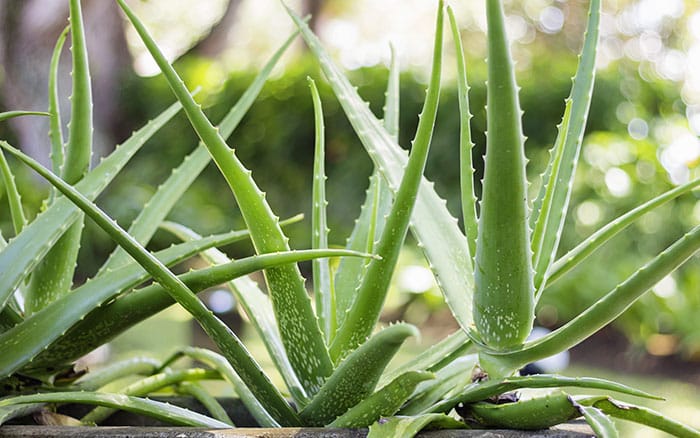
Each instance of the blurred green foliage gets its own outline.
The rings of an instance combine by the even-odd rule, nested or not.
[[[597,79],[582,160],[577,176],[568,225],[561,246],[566,251],[603,224],[673,186],[666,170],[661,164],[659,144],[669,127],[686,124],[677,85],[665,81],[645,82],[623,62],[603,70]],[[285,217],[302,212],[310,217],[313,152],[313,110],[305,76],[321,77],[316,65],[302,58],[271,79],[229,142],[252,173],[278,215]],[[697,197],[686,196],[648,215],[608,245],[594,259],[563,278],[544,297],[537,314],[540,325],[559,326],[574,316],[700,220]],[[634,344],[657,354],[681,353],[685,358],[700,358],[700,328],[695,319],[700,312],[700,272],[690,266],[677,272],[672,279],[645,296],[615,323]],[[331,242],[340,243],[348,236],[364,196],[372,165],[329,89],[319,84],[325,112],[330,236]],[[554,59],[533,58],[527,70],[519,74],[530,175],[536,191],[567,97],[576,60],[565,57]],[[166,175],[198,142],[182,114],[142,150],[97,202],[126,227]],[[208,167],[169,218],[199,228],[201,234],[243,227],[237,208],[219,173]],[[458,187],[458,116],[455,84],[446,83],[442,93],[438,121],[426,172],[456,217],[459,210]],[[132,78],[122,86],[122,126],[131,131],[166,107],[174,99],[162,78]],[[199,97],[213,121],[221,119],[250,83],[255,72],[234,72],[217,88],[203,90]],[[470,74],[477,189],[481,178],[485,136],[485,95],[483,63],[478,61]],[[415,132],[425,87],[418,76],[406,71],[402,75],[400,144],[408,145]],[[376,114],[381,114],[387,73],[381,66],[352,71],[351,78]],[[113,247],[109,239],[88,222],[79,266],[91,266],[95,270]],[[185,56],[177,66],[192,86],[206,82],[207,61]],[[306,221],[287,229],[295,248],[309,247],[310,224]],[[606,181],[611,171],[619,177],[622,170],[630,186],[625,193],[612,193]],[[4,191],[0,190],[0,225],[6,236],[11,235]],[[631,119],[642,119],[648,128],[647,135],[634,138],[627,133]],[[33,215],[40,208],[38,190],[22,194],[28,211]],[[251,251],[246,245],[227,249],[235,255]],[[13,166],[21,179],[33,178],[20,166]],[[170,243],[156,236],[155,247]],[[86,278],[95,272],[89,269],[80,275]],[[196,225],[187,219],[197,216]],[[634,239],[641,233],[645,239]]]

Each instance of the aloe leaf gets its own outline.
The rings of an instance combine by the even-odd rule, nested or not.
[[[312,198],[312,249],[323,249],[328,248],[328,230],[326,211],[327,204],[325,186],[326,177],[325,172],[325,132],[321,100],[315,83],[311,77],[307,78],[312,97],[314,111],[315,131],[314,164]],[[330,267],[328,259],[317,259],[312,262],[313,289],[316,305],[316,312],[319,320],[319,324],[326,340],[330,339],[336,328],[335,313],[335,298],[331,286],[331,278]]]
[[[64,143],[63,132],[61,124],[58,85],[59,63],[61,54],[67,35],[70,30],[70,25],[66,27],[59,36],[55,45],[50,64],[49,85],[49,107],[50,119],[49,136],[51,144],[51,151],[50,156],[52,164],[53,173],[60,174],[64,161]]]
[[[502,354],[493,351],[483,352],[483,358],[504,369],[517,368],[531,362],[548,357],[571,348],[600,330],[620,315],[647,291],[662,279],[676,269],[700,249],[700,225],[679,239],[616,287],[576,317],[558,329],[541,338],[527,343],[521,348]]]
[[[512,377],[476,382],[464,389],[460,394],[440,402],[433,406],[432,412],[447,412],[459,403],[474,403],[510,391],[523,388],[544,388],[577,387],[610,391],[651,399],[661,399],[661,398],[631,387],[615,382],[602,379],[582,377],[576,378],[553,375],[533,375],[535,376]]]
[[[597,437],[602,438],[617,438],[619,435],[616,426],[610,417],[609,417],[599,409],[588,406],[578,406],[578,410],[582,415]]]
[[[370,338],[345,358],[306,407],[301,411],[300,415],[305,424],[313,426],[324,426],[330,423],[373,393],[383,371],[408,336],[418,336],[418,330],[412,325],[401,323],[387,327]]]
[[[381,418],[394,415],[411,396],[416,387],[422,382],[432,379],[435,377],[432,373],[417,371],[409,371],[399,376],[388,384],[353,407],[329,424],[328,427],[351,428],[356,428],[367,427]]]
[[[435,373],[435,379],[425,382],[418,386],[412,396],[401,409],[399,413],[403,415],[413,416],[429,412],[430,408],[440,400],[454,395],[470,384],[477,360],[477,355],[470,355],[455,360],[450,363]]]
[[[90,281],[33,315],[0,336],[0,345],[16,345],[0,357],[0,375],[8,375],[31,361],[32,367],[44,362],[42,358],[32,359],[56,339],[61,339],[58,345],[51,345],[43,355],[49,365],[68,362],[87,353],[141,320],[134,320],[139,311],[135,311],[118,315],[100,312],[94,309],[108,300],[148,279],[148,275],[138,264],[133,264]],[[187,243],[161,251],[155,255],[161,258],[165,264],[174,264],[207,248],[226,240],[211,237],[197,242]],[[243,259],[237,263],[213,270],[207,271],[212,281],[222,278],[222,274],[244,275],[250,272],[250,268],[241,270],[245,264],[255,259]],[[82,328],[65,336],[66,330],[80,321]],[[100,323],[95,323],[93,313],[97,311]],[[225,280],[232,278],[224,275]]]
[[[500,404],[489,402],[479,402],[466,405],[459,410],[467,423],[473,423],[481,427],[532,430],[541,430],[568,421],[581,415],[568,395],[559,390],[549,394],[525,400]]]
[[[0,112],[0,122],[7,120],[11,118],[23,116],[50,116],[50,113],[46,112],[34,111],[25,111],[17,110],[15,111]]]
[[[228,285],[253,326],[259,334],[272,360],[283,379],[296,403],[303,408],[308,402],[308,398],[291,365],[285,351],[269,297],[261,291],[255,282],[246,276],[229,281]],[[190,229],[179,224],[165,223],[163,227],[184,241],[201,239],[199,235]],[[223,253],[215,248],[202,252],[202,257],[210,263],[218,265],[230,262],[229,258]],[[114,314],[121,314],[121,310],[116,310]]]
[[[380,381],[380,385],[384,384],[407,371],[412,370],[423,370],[436,371],[440,369],[443,363],[450,363],[455,360],[455,356],[461,356],[471,345],[470,341],[466,333],[462,330],[457,330],[446,338],[434,344],[409,360],[403,363],[397,368],[385,374]]]
[[[10,213],[15,233],[18,235],[27,222],[22,206],[21,197],[17,188],[13,174],[2,151],[0,149],[0,172],[2,175],[4,185],[8,198]],[[8,144],[4,141],[0,141],[4,144]]]
[[[202,143],[196,148],[158,189],[130,226],[128,232],[142,244],[146,244],[150,239],[177,201],[212,159]],[[295,35],[290,36],[263,67],[250,85],[220,123],[219,128],[222,136],[227,139],[236,128],[256,98],[279,59],[293,41]],[[102,267],[98,274],[110,269],[122,266],[130,259],[122,248],[117,247]]]
[[[590,406],[595,408],[610,416],[648,426],[665,432],[676,437],[683,438],[696,438],[700,437],[700,431],[676,421],[663,414],[648,408],[622,402],[606,397],[586,397],[584,398],[577,398],[577,402],[584,406]]]
[[[525,170],[524,140],[521,124],[521,115],[513,66],[505,26],[504,14],[500,0],[488,0],[486,9],[489,33],[488,44],[488,59],[487,120],[488,130],[484,176],[475,259],[474,320],[480,339],[496,350],[508,348],[521,344],[531,332],[534,315],[534,289],[528,224],[527,185]]]
[[[455,48],[457,68],[457,88],[460,116],[460,138],[459,142],[460,160],[460,186],[462,206],[462,214],[466,236],[469,244],[470,255],[474,255],[476,251],[476,243],[478,231],[478,222],[476,206],[477,202],[474,187],[474,169],[472,161],[472,152],[474,145],[471,136],[471,128],[470,121],[472,117],[469,107],[468,93],[470,88],[468,84],[466,65],[460,32],[452,8],[448,6],[447,10]]]
[[[168,370],[136,381],[121,389],[118,394],[123,394],[128,396],[143,397],[167,387],[188,381],[211,380],[218,380],[222,376],[216,371],[197,368],[182,370]],[[92,410],[81,418],[82,424],[98,424],[120,409],[101,406]]]
[[[167,61],[143,25],[122,0],[117,1],[135,28],[164,75],[174,93],[182,103],[190,122],[219,167],[233,192],[247,226],[250,230],[253,243],[259,253],[285,251],[289,249],[288,240],[280,228],[278,219],[272,212],[262,193],[251,177],[251,172],[245,168],[206,117],[200,107],[194,100],[173,68]],[[282,336],[290,361],[305,389],[311,394],[315,393],[333,368],[319,325],[297,266],[292,264],[264,271]]]
[[[248,353],[236,335],[202,303],[190,289],[152,254],[145,249],[121,228],[108,216],[74,188],[64,182],[31,158],[14,149],[8,149],[56,187],[120,245],[181,305],[194,317],[232,365],[256,396],[266,407],[270,414],[282,424],[298,424],[296,414],[269,380],[260,367]]]
[[[358,250],[363,249],[369,252],[373,252],[376,241],[383,231],[386,218],[391,208],[392,194],[388,186],[376,168],[370,177],[369,187],[366,192],[365,201],[361,207],[360,216],[356,219],[354,228],[347,242],[346,247]],[[367,262],[363,260],[344,258],[339,264],[334,279],[334,289],[336,300],[336,324],[341,326],[355,298],[355,292],[364,274]],[[393,44],[391,50],[391,58],[384,110],[384,127],[394,140],[398,141],[400,98],[400,79],[398,61]]]
[[[0,307],[3,307],[21,281],[30,273],[56,241],[80,215],[80,210],[67,199],[58,199],[26,226],[25,231],[13,239],[0,254]],[[89,199],[94,199],[107,185],[144,143],[149,139],[180,110],[179,104],[174,104],[155,119],[136,132],[110,155],[106,158],[79,183],[75,187]]]
[[[411,438],[415,436],[422,430],[427,428],[450,429],[462,429],[466,428],[464,423],[444,414],[426,414],[418,416],[395,416],[375,423],[370,426],[367,438],[377,438],[394,437]]]
[[[547,171],[548,179],[540,192],[541,202],[536,201],[536,205],[540,205],[532,236],[533,263],[535,271],[535,287],[539,294],[544,286],[548,270],[556,254],[563,229],[572,189],[573,181],[591,101],[595,75],[595,61],[598,41],[601,4],[600,0],[591,0],[589,16],[582,52],[570,95],[567,101],[565,112]]]
[[[472,311],[473,273],[467,240],[461,232],[455,218],[451,216],[444,201],[435,192],[431,184],[423,178],[417,197],[411,220],[412,231],[422,246],[425,252],[448,304],[460,326],[467,331],[472,329]],[[382,126],[341,71],[333,62],[321,45],[318,39],[298,16],[288,9],[288,13],[299,29],[310,50],[316,57],[349,120],[366,150],[393,192],[397,190],[401,180],[407,160],[405,152]]]
[[[547,277],[547,283],[549,286],[579,264],[609,240],[645,214],[669,201],[674,199],[697,188],[700,184],[700,179],[696,179],[666,192],[652,199],[617,218],[598,230],[559,259],[553,263]]]
[[[112,363],[97,370],[91,371],[76,381],[75,386],[80,389],[85,390],[97,390],[112,382],[127,376],[140,375],[150,375],[156,372],[160,366],[160,362],[150,357],[139,356]]]
[[[62,178],[69,184],[76,184],[89,171],[92,148],[92,97],[88,59],[80,1],[70,0],[70,20],[72,67],[71,121],[69,125],[69,134],[65,158],[61,171]],[[25,291],[25,313],[31,314],[41,309],[61,296],[69,292],[72,285],[83,227],[82,215],[80,215],[52,247],[33,271],[29,284]]]
[[[211,415],[211,417],[235,427],[235,425],[226,411],[216,398],[209,393],[202,385],[192,382],[183,382],[178,385],[176,389],[178,393],[190,396],[200,402]]]
[[[237,395],[254,418],[261,427],[279,427],[279,423],[273,418],[270,415],[247,387],[224,357],[207,349],[189,347],[182,350],[183,354],[189,357],[205,364],[217,370],[233,387]]]
[[[385,227],[376,248],[376,253],[383,258],[371,260],[357,292],[356,297],[343,323],[338,329],[330,348],[332,358],[337,361],[359,345],[370,335],[378,320],[389,286],[396,263],[407,232],[426,162],[436,117],[439,98],[442,52],[443,5],[440,1],[436,22],[436,31],[432,69],[429,87],[410,156],[400,185],[395,195],[394,203],[386,220]]]
[[[151,417],[176,425],[215,428],[229,428],[227,424],[183,408],[156,401],[118,394],[91,392],[61,392],[27,395],[7,398],[0,400],[0,408],[19,404],[36,403],[77,403],[97,405],[115,408]]]

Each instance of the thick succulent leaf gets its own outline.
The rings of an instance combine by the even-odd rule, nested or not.
[[[328,427],[353,428],[367,427],[381,418],[394,415],[411,396],[416,388],[420,383],[435,377],[432,373],[417,371],[409,371],[399,376],[373,394],[366,398],[329,424]]]
[[[67,35],[70,30],[70,26],[67,26],[59,36],[55,45],[50,64],[49,83],[49,111],[50,115],[49,136],[51,144],[51,150],[50,155],[52,166],[52,171],[57,174],[60,174],[64,161],[64,142],[62,124],[60,112],[58,82],[60,57]],[[55,195],[55,188],[52,192],[52,196]]]
[[[385,384],[402,374],[410,370],[423,370],[436,371],[440,369],[445,365],[462,356],[471,345],[470,341],[466,333],[462,330],[458,330],[453,333],[441,341],[434,344],[409,360],[405,362],[397,368],[383,375],[379,385]]]
[[[410,336],[418,336],[418,330],[412,325],[402,323],[387,327],[370,338],[358,348],[351,353],[341,362],[333,373],[307,406],[301,411],[300,415],[305,424],[313,426],[325,426],[371,395],[374,391],[380,377],[389,362],[406,339]]]
[[[582,415],[597,437],[602,438],[617,438],[619,435],[615,424],[612,419],[600,410],[596,408],[588,406],[578,406],[578,410]]]
[[[11,118],[23,116],[29,116],[33,115],[38,116],[50,116],[49,112],[31,111],[25,111],[17,110],[15,111],[0,112],[0,122],[7,120]]]
[[[676,198],[697,188],[700,184],[700,179],[696,179],[666,192],[659,196],[650,200],[617,218],[598,230],[559,259],[552,265],[547,278],[547,283],[549,286],[583,261],[604,244],[635,221],[650,211]]]
[[[197,427],[220,428],[229,428],[227,424],[195,412],[165,403],[118,394],[83,391],[79,392],[60,392],[12,397],[0,400],[0,409],[20,404],[35,403],[77,403],[103,406],[120,409],[131,412],[152,417],[170,424]]]
[[[119,394],[123,394],[128,396],[143,397],[173,385],[188,381],[211,380],[217,380],[222,377],[217,371],[195,368],[182,370],[165,370],[161,372],[136,381],[119,390]],[[80,419],[83,424],[99,424],[119,409],[109,407],[99,406],[89,412]]]
[[[648,408],[635,405],[614,400],[608,397],[585,397],[575,399],[578,403],[584,406],[591,406],[601,411],[606,415],[648,426],[665,432],[673,436],[681,438],[696,438],[700,437],[700,431],[676,421],[661,413]]]
[[[391,208],[392,194],[390,189],[376,168],[370,178],[370,182],[361,211],[346,245],[348,248],[364,250],[373,253],[375,244],[384,229],[385,220]],[[334,280],[334,289],[336,301],[336,322],[338,326],[342,324],[355,298],[355,293],[360,283],[366,267],[366,260],[344,258],[339,264]],[[400,98],[400,79],[398,61],[393,46],[391,46],[391,58],[384,110],[384,127],[394,140],[398,141]]]
[[[460,164],[460,187],[462,206],[462,214],[465,232],[468,241],[471,256],[475,255],[478,230],[477,203],[474,187],[474,169],[472,161],[472,152],[474,145],[472,141],[470,121],[472,117],[469,107],[468,93],[469,89],[466,66],[460,32],[452,8],[448,6],[447,10],[455,48],[457,68],[457,88],[460,116],[460,138],[459,142]]]
[[[540,206],[532,237],[533,262],[535,271],[535,287],[540,293],[544,286],[547,272],[556,254],[563,229],[572,189],[576,169],[591,101],[594,83],[596,54],[598,41],[601,4],[601,0],[591,0],[589,16],[582,52],[570,95],[568,99],[564,116],[546,173],[548,179],[540,193],[541,201],[535,201]]]
[[[417,435],[421,431],[427,428],[434,429],[463,429],[466,427],[464,423],[444,414],[426,414],[412,417],[406,416],[396,416],[378,421],[370,426],[367,438],[377,438],[394,437],[411,438]]]
[[[422,246],[425,252],[448,304],[460,325],[466,330],[471,330],[472,316],[471,301],[473,289],[473,271],[467,241],[458,226],[456,219],[451,216],[444,201],[435,192],[431,183],[422,179],[411,221],[412,231]],[[322,69],[348,118],[377,168],[393,191],[397,191],[407,160],[405,152],[381,125],[343,73],[333,62],[321,45],[319,40],[296,14],[288,10],[311,51],[318,60]]]
[[[312,249],[323,249],[328,248],[328,232],[326,209],[327,205],[325,185],[326,180],[325,169],[325,131],[321,99],[314,81],[309,76],[308,81],[313,101],[315,129],[314,164],[312,198]],[[319,319],[319,324],[326,340],[330,339],[336,329],[335,310],[335,299],[331,284],[330,264],[328,259],[317,259],[312,262],[313,289],[316,306],[316,313]]]
[[[181,394],[192,397],[202,404],[207,411],[211,414],[211,417],[235,427],[235,425],[223,406],[219,402],[208,390],[198,383],[192,382],[183,382],[176,387],[177,394]]]
[[[22,233],[12,240],[0,254],[0,309],[5,304],[19,284],[25,279],[56,241],[82,213],[68,199],[62,198],[57,200],[41,213],[26,227]],[[174,104],[155,119],[136,132],[103,161],[80,182],[75,187],[88,198],[94,200],[145,142],[149,139],[180,110],[179,104]]]
[[[546,395],[520,401],[500,404],[489,402],[478,402],[460,407],[459,412],[468,424],[474,424],[480,427],[531,430],[542,430],[567,421],[580,416],[580,412],[568,395],[560,391],[556,391]]]
[[[0,336],[0,345],[12,345],[0,359],[0,375],[5,376],[28,364],[33,367],[44,365],[48,366],[72,361],[111,339],[143,318],[138,311],[116,315],[112,314],[110,319],[96,308],[124,291],[134,287],[150,277],[148,273],[135,262],[126,267],[109,273],[88,282],[25,320]],[[228,240],[212,237],[196,242],[187,243],[164,250],[156,254],[166,265],[177,263],[209,247]],[[242,268],[251,261],[264,259],[250,258],[216,269],[206,270],[197,274],[201,278],[205,273],[213,280],[225,281],[235,276],[248,274],[253,267]],[[80,325],[66,336],[66,331],[79,321]],[[99,324],[92,324],[96,316],[101,318]],[[38,359],[32,359],[44,350],[48,349]],[[49,345],[54,341],[61,338],[58,345]],[[141,316],[141,319],[134,320],[135,316]],[[197,277],[192,273],[185,276]]]
[[[173,68],[167,61],[144,26],[122,0],[117,1],[135,28],[164,75],[174,93],[181,102],[191,124],[206,146],[229,185],[239,205],[241,213],[251,234],[253,244],[259,253],[285,251],[289,249],[288,240],[280,228],[278,219],[272,212],[264,196],[251,177],[251,172],[245,168],[204,114],[201,108],[194,100]],[[264,271],[282,336],[290,361],[305,389],[311,394],[316,392],[327,376],[331,374],[333,366],[302,278],[296,265],[292,264]]]
[[[91,160],[93,127],[92,122],[92,95],[86,42],[80,0],[69,0],[72,65],[71,121],[69,125],[69,134],[65,158],[61,170],[61,177],[69,184],[75,184],[88,172]],[[83,219],[81,215],[58,240],[33,271],[30,281],[25,291],[25,312],[29,315],[40,310],[58,298],[68,293],[72,286],[83,228]]]
[[[686,234],[612,290],[605,295],[568,323],[545,336],[534,341],[528,342],[521,348],[507,352],[482,351],[482,360],[490,361],[496,367],[503,369],[517,369],[528,363],[540,360],[571,348],[600,330],[620,315],[653,286],[676,269],[700,249],[700,225]]]
[[[372,259],[356,293],[356,297],[343,323],[338,329],[330,347],[331,357],[337,362],[363,342],[372,332],[378,320],[403,243],[408,230],[411,216],[416,200],[427,158],[437,113],[440,86],[442,54],[443,3],[439,2],[436,24],[436,28],[431,76],[426,98],[421,115],[411,153],[398,189],[395,194],[394,202],[385,223],[385,227],[376,247],[376,252],[382,259]]]
[[[453,361],[435,373],[436,379],[420,384],[413,395],[401,409],[398,414],[412,416],[431,412],[431,407],[440,400],[453,396],[463,388],[467,387],[472,382],[473,368],[477,361],[476,355],[471,355]]]
[[[95,371],[91,371],[80,378],[75,383],[75,387],[82,390],[97,390],[112,382],[127,376],[143,375],[147,376],[156,373],[162,363],[149,357],[138,356],[112,363]]]
[[[411,398],[400,410],[400,414],[411,416],[427,413],[432,406],[440,400],[454,396],[471,383],[475,365],[476,365],[478,360],[476,355],[470,355],[456,359],[435,373],[436,375],[435,379],[421,384],[416,390]]]
[[[17,150],[8,149],[47,180],[85,213],[101,228],[133,257],[177,302],[195,318],[260,401],[264,404],[272,416],[282,424],[299,424],[296,414],[273,385],[260,367],[248,353],[238,337],[200,301],[188,287],[152,254],[144,248],[122,229],[112,219],[74,188],[61,180],[34,160]]]
[[[182,350],[182,354],[207,365],[218,371],[223,377],[227,381],[231,384],[246,408],[261,427],[280,427],[279,423],[265,410],[265,408],[255,397],[224,357],[209,350],[198,348],[189,347]]]
[[[0,151],[0,173],[2,174],[3,184],[8,198],[10,215],[11,217],[15,233],[18,234],[26,224],[27,222],[22,206],[21,197],[16,185],[14,176],[1,149]],[[3,140],[2,143],[7,144]]]
[[[486,5],[488,32],[487,142],[483,185],[475,259],[474,321],[479,338],[487,345],[496,350],[505,349],[522,344],[530,333],[534,318],[534,292],[528,221],[527,186],[525,167],[524,141],[514,68],[507,38],[502,2],[498,0],[488,0]],[[486,368],[491,375],[497,371]]]
[[[194,150],[158,189],[131,224],[128,231],[133,236],[142,244],[146,244],[176,203],[209,162],[211,158],[204,145],[200,143],[198,147]],[[261,70],[241,97],[221,121],[219,127],[222,137],[227,138],[231,135],[255,100],[277,62],[294,39],[294,34],[279,48]],[[129,260],[129,256],[118,246],[100,269],[100,273],[123,265]]]
[[[283,379],[296,403],[303,408],[308,402],[308,398],[297,377],[290,363],[285,351],[269,297],[262,291],[253,280],[247,277],[242,277],[229,281],[228,286],[235,296],[237,301],[242,307],[249,320],[260,336],[272,360]],[[199,235],[192,230],[179,224],[167,223],[162,227],[184,241],[201,239]],[[216,265],[229,263],[230,261],[227,255],[217,249],[213,248],[202,253],[202,257],[210,263]],[[115,314],[122,313],[117,309]]]
[[[432,412],[447,412],[459,403],[474,403],[506,392],[524,388],[548,388],[571,387],[580,387],[592,389],[599,389],[652,399],[660,399],[660,398],[647,393],[616,382],[595,378],[588,378],[584,377],[576,378],[552,375],[533,375],[535,376],[513,377],[487,380],[482,382],[475,382],[463,390],[460,394],[440,402],[433,406]]]

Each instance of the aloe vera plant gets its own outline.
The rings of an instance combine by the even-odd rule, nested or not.
[[[199,380],[222,379],[233,388],[261,426],[369,427],[370,437],[412,436],[425,427],[477,427],[544,428],[582,415],[601,437],[618,435],[610,417],[632,420],[682,436],[700,436],[697,431],[651,411],[603,397],[571,397],[562,388],[583,387],[653,399],[653,395],[607,380],[546,375],[522,377],[517,372],[524,365],[575,345],[609,323],[658,281],[700,249],[700,228],[691,231],[570,323],[539,340],[527,341],[534,319],[534,305],[551,284],[637,218],[666,201],[695,189],[700,181],[694,181],[662,195],[614,221],[559,260],[556,256],[592,94],[601,0],[591,0],[588,24],[579,65],[539,196],[532,202],[527,198],[524,147],[516,83],[500,0],[486,0],[489,30],[488,139],[482,200],[474,195],[466,66],[457,21],[451,9],[438,3],[431,75],[418,127],[409,155],[398,145],[398,64],[392,59],[383,123],[374,116],[301,18],[287,10],[320,66],[375,166],[363,208],[344,250],[329,249],[325,190],[323,109],[314,80],[309,79],[316,131],[311,250],[291,252],[280,221],[248,170],[226,142],[291,39],[275,54],[227,117],[215,128],[142,23],[123,0],[116,0],[162,71],[178,103],[135,134],[93,170],[87,170],[85,158],[90,155],[90,85],[79,0],[70,0],[75,105],[67,145],[63,145],[58,106],[53,100],[47,113],[16,111],[0,113],[0,118],[47,114],[51,119],[52,169],[47,169],[6,142],[0,142],[0,161],[16,233],[8,242],[0,238],[0,377],[10,390],[0,402],[0,423],[50,404],[75,402],[100,406],[81,420],[86,423],[98,422],[116,408],[144,413],[179,424],[226,428],[233,424],[216,400],[200,387]],[[398,322],[374,333],[400,251],[409,229],[421,244],[460,330],[388,373],[387,365],[407,338],[419,334],[413,325]],[[202,142],[166,180],[127,231],[120,228],[93,200],[136,151],[181,108]],[[176,302],[192,314],[222,353],[189,347],[162,362],[146,359],[130,360],[81,377],[64,372],[75,359],[141,320]],[[460,142],[464,233],[423,175],[437,114],[440,91],[445,10],[456,52],[461,121]],[[185,225],[165,221],[168,212],[209,161],[213,160],[230,187],[248,229],[204,238]],[[238,337],[205,307],[194,293],[225,282],[260,336],[286,387],[278,389]],[[94,221],[119,245],[94,279],[72,289],[73,261],[84,215]],[[21,200],[3,153],[10,153],[44,177],[55,188],[44,211],[28,224],[22,213]],[[203,416],[140,398],[165,387],[200,398],[212,416]],[[250,238],[257,254],[234,262],[215,247],[239,238]],[[154,254],[144,248],[159,226],[184,242]],[[168,267],[197,254],[211,266],[176,277]],[[295,263],[313,258],[313,305]],[[141,379],[110,395],[100,388],[125,375],[142,375]],[[524,388],[554,388],[554,392],[520,401],[512,392]],[[264,269],[267,295],[244,274]],[[208,368],[181,368],[173,365],[181,358],[192,358]],[[336,270],[323,258],[344,256]],[[51,95],[55,97],[56,71],[52,67]],[[65,32],[57,43],[53,67],[65,37]],[[47,282],[62,286],[42,291]]]

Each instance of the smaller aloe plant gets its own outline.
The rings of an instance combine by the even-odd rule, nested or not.
[[[474,196],[466,70],[457,22],[450,8],[446,8],[457,55],[462,127],[460,133],[464,234],[423,175],[437,113],[441,76],[445,8],[439,1],[430,82],[410,156],[398,146],[398,67],[392,59],[383,124],[376,119],[300,17],[288,11],[322,69],[375,166],[363,209],[344,250],[329,250],[326,217],[323,110],[314,81],[309,79],[316,131],[311,250],[291,252],[281,224],[254,179],[225,141],[254,99],[288,42],[277,52],[218,128],[211,123],[145,28],[123,0],[116,0],[159,66],[179,102],[133,136],[92,171],[85,167],[91,144],[89,79],[79,0],[70,0],[75,107],[65,154],[56,103],[50,106],[53,169],[49,170],[3,141],[0,145],[47,179],[55,188],[46,210],[26,225],[8,165],[0,152],[17,234],[9,243],[0,238],[1,378],[16,390],[0,401],[0,423],[48,404],[76,402],[101,406],[81,420],[86,423],[99,422],[115,408],[144,413],[179,424],[212,427],[231,427],[232,421],[197,382],[217,378],[230,384],[261,426],[369,427],[370,437],[413,436],[424,427],[467,427],[452,412],[457,412],[472,427],[544,428],[582,415],[600,437],[617,436],[611,417],[628,419],[683,436],[699,436],[698,432],[646,409],[618,402],[608,397],[571,397],[560,388],[584,387],[648,398],[655,396],[602,379],[516,375],[523,365],[575,345],[612,320],[650,287],[700,248],[700,231],[695,229],[569,324],[540,340],[527,342],[535,305],[548,286],[642,214],[700,185],[698,180],[662,195],[614,221],[559,260],[555,258],[592,93],[601,0],[591,0],[589,22],[579,66],[542,189],[531,210],[526,194],[524,147],[515,77],[509,52],[501,1],[487,0],[489,32],[489,128],[483,196],[479,204]],[[408,228],[420,242],[461,329],[389,373],[386,366],[408,337],[417,335],[417,328],[401,322],[374,332]],[[92,202],[137,149],[181,108],[202,142],[160,188],[126,232]],[[187,347],[161,363],[146,359],[133,359],[81,377],[60,374],[73,360],[132,325],[176,301],[192,314],[222,353]],[[206,237],[183,225],[164,221],[166,214],[211,158],[231,188],[247,227],[245,231]],[[276,388],[235,334],[202,305],[194,292],[225,281],[262,339],[287,389]],[[76,249],[84,214],[92,219],[120,245],[95,278],[70,291],[71,263],[36,268],[41,260],[70,261]],[[140,398],[165,387],[196,396],[211,411],[211,418]],[[243,236],[251,240],[258,255],[232,262],[216,246]],[[154,255],[143,247],[160,226],[184,242]],[[167,267],[196,254],[212,266],[177,277]],[[296,263],[313,258],[314,309]],[[124,375],[145,376],[116,394],[106,394],[99,389]],[[522,388],[554,388],[553,393],[518,402],[512,392]],[[264,294],[245,274],[263,268],[269,294]],[[68,286],[44,293],[34,276]],[[208,367],[180,369],[172,365],[184,356]],[[65,32],[57,45],[50,94],[55,97],[55,68]],[[346,255],[334,272],[325,257]],[[31,311],[16,297],[31,296]],[[28,114],[12,112],[0,114],[0,119]],[[137,288],[147,279],[156,280],[149,287]]]

